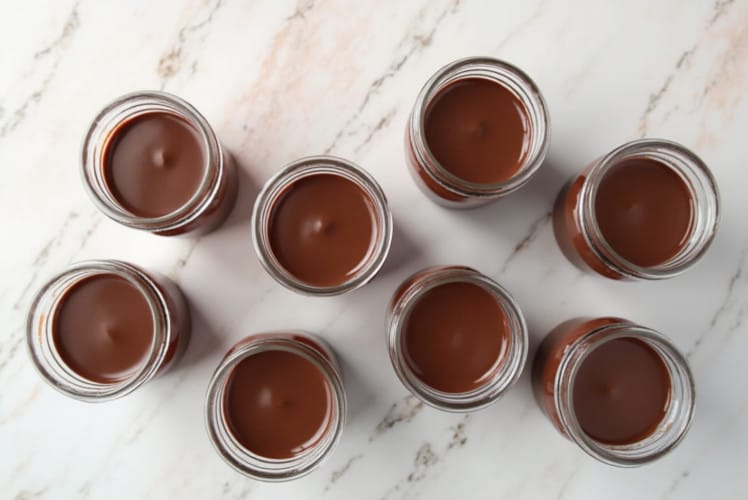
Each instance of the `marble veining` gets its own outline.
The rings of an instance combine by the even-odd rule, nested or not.
[[[222,498],[229,499],[573,498],[736,499],[748,497],[748,434],[743,430],[748,414],[745,320],[748,310],[748,241],[744,219],[748,206],[744,146],[748,117],[748,0],[630,2],[443,0],[348,2],[341,0],[215,0],[103,2],[88,0],[42,0],[6,5],[0,20],[0,158],[6,177],[0,187],[5,244],[0,266],[0,311],[6,322],[0,341],[0,488],[4,499]],[[408,395],[392,371],[385,346],[384,311],[393,289],[410,273],[432,264],[466,264],[493,276],[514,295],[526,315],[533,346],[558,322],[577,315],[618,314],[665,332],[689,357],[698,388],[694,428],[680,447],[657,463],[635,470],[620,470],[596,463],[558,434],[536,408],[527,373],[498,404],[469,415],[442,414]],[[625,141],[642,136],[671,138],[693,148],[712,167],[722,192],[722,225],[712,250],[685,275],[660,283],[615,283],[580,272],[566,262],[554,243],[550,212],[556,192],[583,165]],[[120,258],[166,274],[181,285],[193,309],[193,340],[179,367],[121,401],[89,406],[66,399],[47,387],[33,370],[24,347],[25,317],[34,292],[50,277],[74,261],[93,258]],[[160,238],[122,228],[97,212],[82,189],[79,171],[80,146],[89,121],[104,104],[124,92],[150,88],[172,91],[193,103],[212,124],[239,166],[242,179],[237,207],[225,225],[215,233],[193,240]],[[287,484],[264,484],[240,477],[218,458],[205,435],[202,408],[207,381],[226,348],[250,332],[300,327],[320,334],[341,356],[351,408],[342,442],[321,468],[303,479]],[[427,201],[404,168],[403,133],[416,93],[438,67],[469,54],[504,58],[526,70],[541,87],[551,110],[552,143],[546,163],[527,186],[497,203],[468,212],[447,211]],[[248,223],[254,197],[265,179],[298,156],[323,153],[346,156],[377,177],[390,200],[396,226],[391,257],[375,281],[348,296],[314,300],[286,291],[266,275],[253,254]]]

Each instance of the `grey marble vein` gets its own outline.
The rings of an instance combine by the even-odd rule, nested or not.
[[[233,488],[233,484],[229,481],[224,482],[221,497],[224,498],[232,498],[236,500],[240,500],[244,499],[248,497],[252,490],[251,483],[243,479],[239,481],[241,488],[234,494]]]
[[[78,8],[80,2],[75,2],[60,34],[52,43],[36,52],[33,56],[34,67],[52,55],[57,55],[41,82],[10,114],[9,118],[0,125],[0,139],[5,137],[16,129],[23,122],[30,107],[41,100],[54,77],[62,60],[64,52],[80,25],[80,21]]]
[[[493,49],[491,53],[497,53],[516,37],[527,29],[531,25],[541,17],[547,5],[548,0],[540,0],[531,14],[525,19],[517,25],[505,36],[501,40]]]
[[[447,447],[448,450],[465,446],[468,439],[466,429],[467,431],[467,425],[470,419],[470,414],[463,416],[460,420],[453,428],[453,432]]]
[[[324,490],[325,493],[329,491],[351,468],[354,463],[364,457],[362,454],[355,455],[345,462],[345,464],[331,473],[330,478]]]
[[[658,90],[651,94],[646,107],[639,120],[639,135],[644,138],[647,135],[650,117],[658,109],[663,98],[668,92],[673,82],[688,66],[693,56],[700,46],[704,38],[704,34],[722,17],[728,12],[729,8],[733,3],[733,0],[718,0],[714,6],[712,16],[706,24],[702,31],[702,35],[688,48],[681,53],[673,68],[667,75],[663,83]]]
[[[726,330],[728,336],[741,326],[743,318],[748,311],[748,299],[744,295],[738,293],[738,285],[742,284],[748,280],[744,275],[744,268],[748,260],[748,248],[743,250],[740,256],[737,267],[729,279],[724,299],[709,321],[708,327],[702,333],[695,341],[693,345],[687,352],[687,357],[692,357],[698,350],[707,336],[713,333],[724,316],[730,311],[737,309],[735,317]]]
[[[205,17],[193,24],[188,25],[181,28],[178,35],[177,40],[173,45],[159,60],[157,68],[157,74],[162,78],[160,87],[162,91],[170,79],[178,73],[181,69],[185,59],[185,48],[191,37],[198,33],[211,24],[216,13],[221,9],[224,4],[224,0],[216,0],[211,7]],[[197,67],[195,60],[191,66],[193,74]]]
[[[359,153],[363,148],[369,144],[376,134],[383,130],[390,124],[392,119],[397,112],[397,108],[393,108],[383,114],[377,124],[370,128],[367,135],[362,142],[357,145],[354,150],[355,153]]]
[[[42,269],[47,262],[52,249],[60,245],[68,230],[72,223],[79,218],[79,214],[75,211],[70,211],[66,216],[55,233],[42,248],[34,259],[31,266],[32,269],[31,276],[27,281],[17,299],[12,306],[12,311],[19,311],[22,305],[24,305],[28,299],[28,295],[32,288],[37,286],[37,279]]]
[[[316,0],[300,0],[297,4],[297,6],[293,13],[286,18],[286,22],[297,20],[305,20],[308,13],[314,8],[316,4]]]
[[[391,406],[387,413],[377,425],[369,439],[370,443],[400,423],[408,423],[423,410],[424,404],[414,396],[409,395],[398,401]]]
[[[565,478],[563,482],[560,487],[556,496],[556,500],[562,500],[566,495],[568,491],[570,486],[573,482],[579,472],[580,468],[578,467],[573,470],[571,474]]]
[[[526,234],[515,246],[511,253],[505,260],[499,271],[500,275],[507,271],[510,265],[516,257],[536,239],[541,230],[547,226],[550,223],[552,212],[548,211],[532,222]]]
[[[45,496],[48,490],[47,488],[43,488],[38,490],[23,490],[19,492],[15,495],[14,500],[32,500],[42,498]]]
[[[398,73],[412,57],[424,49],[430,46],[434,36],[444,20],[451,14],[457,12],[461,0],[451,0],[448,5],[437,17],[433,23],[431,29],[425,34],[417,33],[409,36],[400,44],[409,46],[405,53],[390,64],[386,71],[372,82],[366,92],[358,107],[351,117],[347,120],[334,137],[330,144],[324,151],[328,154],[336,148],[340,140],[365,109],[371,100],[388,81],[395,77]]]
[[[662,495],[662,500],[665,500],[672,497],[675,492],[681,485],[684,480],[688,478],[690,474],[688,470],[685,470],[674,479],[666,492]]]
[[[434,451],[431,444],[427,442],[420,446],[415,455],[412,468],[405,478],[399,481],[385,492],[380,500],[386,500],[399,493],[401,498],[406,497],[409,491],[413,489],[415,485],[427,477],[430,468],[439,463],[440,458]]]
[[[179,283],[179,279],[181,272],[186,266],[203,238],[202,236],[190,240],[186,250],[182,255],[177,258],[168,275],[174,282]]]

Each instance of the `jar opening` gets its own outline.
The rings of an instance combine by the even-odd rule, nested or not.
[[[694,396],[693,379],[686,360],[664,336],[652,330],[630,324],[614,323],[599,327],[579,337],[566,347],[555,378],[554,403],[563,429],[584,451],[603,462],[624,467],[638,466],[656,460],[674,447],[683,439],[690,425],[693,413]]]
[[[242,359],[233,369],[227,378],[223,401],[223,410],[227,426],[233,438],[248,452],[264,458],[281,460],[295,458],[309,452],[318,445],[329,430],[334,410],[332,389],[320,369],[302,356],[283,350],[268,350],[255,353]]]
[[[591,169],[580,190],[581,209],[577,215],[583,235],[589,246],[599,259],[616,272],[625,276],[650,279],[661,279],[679,274],[698,260],[710,245],[716,232],[719,219],[719,197],[715,182],[707,166],[694,154],[682,146],[668,141],[646,139],[625,144],[599,160]]]
[[[546,104],[535,83],[521,70],[505,62],[490,58],[468,58],[453,62],[442,68],[427,82],[419,94],[411,116],[408,135],[416,162],[439,187],[460,196],[472,198],[503,196],[526,184],[542,163],[548,150],[550,136],[549,119]],[[505,166],[489,175],[479,166],[497,163],[500,158]],[[461,147],[448,152],[446,146],[462,136],[465,140]],[[481,153],[482,161],[473,165],[464,162],[464,158]],[[487,95],[493,105],[488,107],[485,103]],[[490,137],[502,142],[487,141]]]
[[[219,192],[226,174],[222,149],[213,131],[203,116],[190,104],[178,97],[164,92],[151,91],[133,93],[122,96],[103,109],[92,123],[84,141],[82,171],[85,184],[93,201],[102,212],[110,218],[129,227],[165,233],[189,226],[210,208]]]
[[[387,255],[392,237],[392,219],[385,195],[373,177],[351,163],[335,157],[320,156],[300,159],[288,165],[266,183],[256,201],[252,218],[253,243],[261,264],[278,282],[292,290],[309,295],[337,295],[358,288],[372,279],[382,266]]]
[[[670,375],[664,362],[658,353],[644,342],[634,337],[621,337],[603,342],[588,351],[575,372],[571,383],[574,415],[583,431],[592,439],[605,445],[630,445],[648,438],[659,428],[667,413],[671,400],[672,385]]]
[[[378,224],[375,202],[367,192],[355,182],[339,175],[311,172],[298,178],[283,188],[271,202],[267,233],[271,252],[280,265],[296,279],[310,286],[323,287],[339,286],[353,279],[365,269],[374,255],[381,231]]]
[[[390,358],[400,380],[414,395],[431,406],[447,411],[460,412],[473,411],[493,403],[513,385],[521,374],[527,355],[527,330],[518,305],[506,291],[491,279],[469,268],[446,266],[426,269],[407,279],[395,293],[388,317],[388,341]]]
[[[131,378],[146,364],[154,343],[154,317],[147,299],[139,289],[127,280],[111,273],[101,273],[84,277],[70,284],[53,306],[51,329],[51,339],[55,350],[64,364],[84,379],[101,384],[115,384]]]
[[[172,338],[171,323],[166,300],[158,286],[145,274],[131,265],[118,261],[85,261],[75,265],[48,282],[37,295],[32,304],[27,322],[27,345],[35,366],[45,380],[56,389],[71,397],[85,401],[100,402],[124,396],[154,377],[167,357]],[[92,300],[103,301],[115,297],[133,299],[130,309],[137,309],[139,318],[135,318],[123,313],[120,302],[86,315]],[[140,331],[137,339],[124,338],[132,327],[150,327],[150,331]]]
[[[209,171],[207,159],[207,140],[201,135],[199,130],[182,115],[171,111],[144,111],[123,119],[107,134],[102,150],[101,166],[106,187],[112,200],[124,211],[142,219],[156,219],[184,211],[194,204],[196,198],[209,180]]]
[[[341,378],[332,353],[321,340],[302,332],[274,332],[247,337],[232,348],[216,370],[210,382],[206,399],[206,421],[210,438],[216,450],[227,463],[239,472],[253,478],[272,482],[291,480],[307,474],[319,465],[338,441],[342,432],[346,402]]]
[[[466,77],[454,81],[439,88],[426,106],[424,118],[424,133],[427,147],[440,166],[465,182],[483,185],[503,184],[513,177],[526,163],[530,152],[531,137],[534,133],[526,106],[512,88],[497,81],[481,77]]]
[[[509,319],[500,301],[496,299],[492,291],[473,283],[462,281],[455,281],[433,286],[416,298],[406,314],[402,330],[401,340],[404,360],[415,377],[435,391],[456,394],[472,392],[490,383],[504,364],[511,340]]]

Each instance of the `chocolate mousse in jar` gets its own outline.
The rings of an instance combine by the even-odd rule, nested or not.
[[[706,164],[690,150],[674,142],[652,139],[641,139],[623,145],[590,164],[561,191],[554,206],[553,223],[556,239],[564,255],[574,264],[584,270],[591,270],[611,279],[664,279],[680,274],[700,259],[711,245],[718,227],[720,207],[719,194],[715,180]]]
[[[550,143],[550,126],[548,109],[540,91],[531,78],[518,68],[506,62],[486,57],[474,57],[455,61],[438,70],[428,81],[419,93],[407,124],[405,146],[408,167],[414,179],[423,192],[436,203],[454,208],[468,208],[482,205],[517,190],[528,182],[537,171],[545,158]]]

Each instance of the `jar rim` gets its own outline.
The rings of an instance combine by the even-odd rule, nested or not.
[[[669,278],[681,274],[701,259],[711,245],[718,229],[720,221],[720,196],[715,178],[703,160],[690,150],[677,142],[661,139],[644,138],[628,142],[616,148],[602,157],[593,164],[582,184],[580,192],[581,208],[576,214],[579,226],[585,229],[582,233],[586,243],[596,257],[616,272],[628,277],[653,280]],[[693,225],[689,239],[696,238],[695,247],[689,248],[687,244],[673,257],[664,263],[654,266],[640,266],[622,257],[607,241],[603,236],[597,221],[595,206],[598,185],[610,168],[624,161],[636,158],[644,158],[651,159],[666,166],[682,177],[689,190],[689,194],[694,203],[695,217],[700,216],[700,199],[704,204],[706,212],[701,226]],[[701,191],[693,189],[696,181]]]
[[[36,370],[49,385],[60,392],[75,399],[88,402],[104,402],[122,397],[132,392],[154,377],[166,356],[172,333],[172,321],[164,294],[148,274],[132,264],[115,260],[88,260],[76,263],[50,279],[39,291],[32,301],[27,319],[26,340],[27,350]],[[147,356],[138,369],[121,380],[110,383],[97,382],[84,377],[68,366],[64,359],[59,353],[52,338],[58,309],[65,293],[88,277],[113,275],[126,280],[140,292],[148,305],[153,323],[153,335]]]
[[[536,83],[521,69],[505,61],[491,57],[479,56],[458,59],[443,66],[433,74],[420,90],[409,120],[409,139],[414,143],[413,152],[418,162],[441,187],[460,196],[491,198],[508,194],[518,189],[527,183],[542,165],[550,145],[550,118],[546,102]],[[531,146],[529,154],[518,169],[509,179],[496,183],[476,183],[460,178],[441,165],[432,152],[424,136],[426,115],[431,102],[443,88],[454,82],[468,78],[480,78],[492,81],[508,89],[522,103],[530,125]]]
[[[428,405],[441,410],[457,413],[463,413],[481,409],[494,403],[516,383],[522,374],[527,358],[529,341],[526,323],[517,302],[508,291],[491,278],[471,268],[463,266],[435,266],[423,269],[407,278],[396,292],[391,305],[387,323],[388,350],[391,362],[399,379],[412,394]],[[450,393],[437,390],[429,386],[417,377],[405,359],[402,347],[403,328],[409,313],[423,295],[435,288],[449,283],[470,283],[478,286],[490,293],[501,307],[509,324],[508,340],[509,346],[504,363],[484,384],[470,391],[459,393]]]
[[[112,220],[129,227],[151,231],[166,231],[189,225],[210,207],[211,201],[220,189],[221,179],[225,174],[224,157],[221,146],[214,131],[204,116],[192,104],[177,96],[164,91],[146,90],[132,92],[122,95],[104,107],[91,122],[83,142],[81,172],[86,190],[98,209]],[[104,157],[108,145],[114,138],[118,129],[123,123],[155,112],[161,112],[176,116],[185,121],[199,135],[205,155],[205,163],[200,183],[190,198],[180,207],[169,213],[153,217],[138,216],[126,209],[111,191],[105,179],[106,161]]]
[[[393,226],[392,215],[384,192],[373,176],[351,161],[328,155],[319,155],[300,158],[286,165],[265,183],[255,202],[251,219],[251,229],[254,249],[263,268],[278,282],[285,287],[296,292],[312,296],[330,296],[339,295],[359,288],[370,281],[383,266],[389,251],[393,234]],[[274,204],[291,184],[302,178],[320,174],[328,174],[340,176],[356,184],[370,198],[376,216],[375,227],[377,231],[374,240],[374,247],[364,264],[345,282],[331,286],[318,286],[309,284],[299,279],[289,272],[276,258],[269,241],[269,226]]]
[[[325,342],[316,336],[302,330],[284,330],[266,333],[242,346],[242,340],[229,351],[214,372],[209,383],[205,401],[205,424],[211,442],[215,450],[227,464],[237,471],[251,478],[271,482],[283,482],[299,478],[308,474],[318,467],[340,440],[345,420],[347,403],[342,378],[339,373],[332,351]],[[331,390],[333,409],[330,424],[320,440],[306,452],[287,459],[274,459],[263,457],[242,446],[231,431],[224,416],[224,393],[234,369],[243,360],[258,353],[278,350],[286,351],[302,357],[320,370]],[[325,352],[320,352],[317,348],[284,335],[302,336],[309,339]]]
[[[653,461],[661,457],[680,443],[690,428],[693,419],[695,395],[693,376],[687,361],[669,339],[657,331],[624,321],[598,326],[573,341],[565,350],[554,379],[554,404],[561,425],[570,439],[583,449],[589,455],[604,463],[621,467],[636,467]],[[658,425],[666,429],[661,432],[656,431],[639,442],[623,445],[610,445],[596,441],[584,431],[576,418],[573,402],[573,387],[576,374],[582,363],[593,350],[609,341],[622,338],[632,338],[642,341],[657,354],[666,366],[671,381],[669,411],[676,412],[670,417],[675,421],[665,425],[667,414]],[[677,392],[675,384],[680,384],[683,400],[677,406],[672,403],[673,394]],[[570,390],[561,390],[567,384]]]

